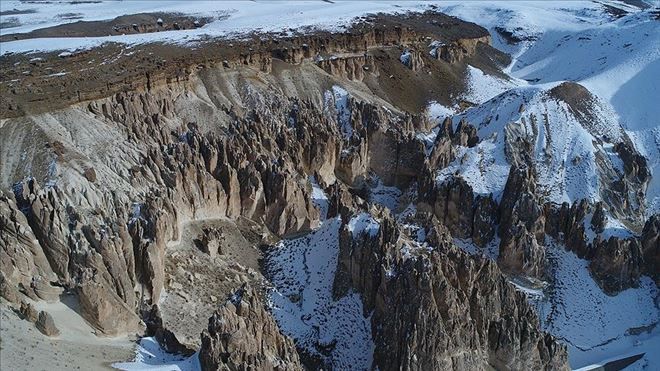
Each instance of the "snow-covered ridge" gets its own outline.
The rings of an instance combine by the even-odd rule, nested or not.
[[[469,98],[476,106],[453,117],[454,128],[462,118],[477,127],[481,142],[473,148],[460,148],[455,161],[436,175],[439,182],[458,175],[466,179],[476,193],[500,195],[507,180],[509,162],[505,154],[505,134],[514,134],[532,140],[539,190],[547,202],[575,202],[582,199],[601,200],[602,175],[619,176],[623,173],[623,163],[613,144],[629,140],[647,160],[653,176],[646,192],[646,217],[660,211],[660,125],[657,98],[660,94],[657,82],[660,71],[660,24],[652,13],[621,2],[608,3],[630,12],[616,20],[597,2],[519,2],[471,2],[445,6],[442,10],[488,28],[492,32],[495,46],[512,54],[514,62],[505,69],[509,79],[490,76],[470,66],[466,78]],[[519,287],[537,307],[544,328],[569,346],[569,361],[572,367],[589,369],[623,357],[646,353],[642,359],[629,366],[625,370],[656,369],[660,361],[656,350],[660,341],[660,311],[657,305],[658,289],[651,279],[643,277],[638,288],[628,289],[615,296],[606,296],[589,274],[588,263],[553,241],[546,241],[546,253],[552,266],[552,287],[546,291],[532,290],[523,286]],[[576,82],[588,90],[589,120],[581,116],[580,107],[555,90],[565,81]],[[608,212],[603,237],[630,238],[634,233]],[[468,241],[456,242],[471,254],[484,254]],[[497,28],[508,32],[519,41],[510,45]],[[585,223],[588,239],[594,238],[589,215]]]
[[[1,34],[25,33],[38,29],[79,21],[109,20],[122,15],[159,12],[166,13],[175,13],[199,17],[210,17],[216,20],[196,29],[115,36],[93,37],[33,39],[20,40],[2,43],[0,54],[36,51],[71,50],[95,47],[107,42],[114,42],[126,44],[137,44],[153,42],[171,42],[181,44],[192,44],[208,37],[235,37],[239,35],[254,32],[288,32],[305,28],[328,30],[340,30],[351,24],[356,17],[377,13],[398,13],[410,11],[423,11],[428,9],[429,3],[422,1],[397,2],[393,1],[337,1],[327,2],[319,0],[287,1],[166,1],[158,2],[143,0],[133,1],[104,1],[84,3],[77,3],[66,1],[56,1],[40,3],[26,3],[19,1],[3,1],[3,10],[13,10],[8,14],[0,16],[0,24],[4,24]]]
[[[455,127],[461,118],[478,127],[481,142],[476,148],[460,150],[457,160],[439,174],[439,182],[455,174],[463,176],[478,194],[492,193],[497,197],[504,187],[508,162],[504,157],[504,134],[512,128],[534,141],[534,155],[538,168],[538,179],[546,200],[557,203],[583,200],[600,201],[603,181],[623,173],[623,164],[613,145],[629,138],[636,150],[645,157],[653,176],[646,192],[645,216],[660,212],[660,106],[655,101],[660,94],[660,89],[654,81],[660,73],[660,28],[653,12],[619,2],[606,3],[630,13],[616,19],[606,11],[603,4],[575,2],[519,2],[448,4],[440,10],[486,27],[493,33],[495,46],[514,54],[513,62],[504,70],[510,74],[505,78],[489,75],[469,65],[466,78],[467,92],[459,98],[477,105],[454,118]],[[551,91],[565,81],[575,82],[587,88],[588,103],[579,97],[577,102],[566,101]],[[502,29],[518,37],[512,44],[500,35]],[[588,113],[586,119],[578,109],[575,104],[585,106]],[[433,137],[424,138],[428,143]]]

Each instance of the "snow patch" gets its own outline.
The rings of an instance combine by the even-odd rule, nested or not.
[[[568,344],[570,365],[575,368],[587,366],[620,354],[635,354],[640,353],[658,342],[658,328],[651,333],[645,332],[639,335],[632,335],[628,329],[654,325],[660,321],[660,313],[653,300],[658,294],[658,289],[650,278],[642,276],[639,288],[630,288],[614,296],[607,296],[592,278],[588,270],[588,261],[580,259],[572,252],[565,250],[563,246],[547,238],[546,245],[546,255],[551,264],[553,277],[552,286],[547,298],[528,297],[530,301],[536,308],[544,329]],[[647,356],[658,358],[653,353]]]
[[[343,88],[335,84],[332,88],[332,92],[326,92],[325,95],[326,107],[334,106],[336,113],[336,118],[340,131],[345,139],[347,140],[351,138],[353,134],[353,128],[351,124],[351,111],[349,103],[349,93]]]
[[[346,228],[353,234],[351,235],[355,238],[361,234],[365,233],[372,237],[376,236],[379,233],[380,225],[369,213],[363,212],[353,217],[348,223]]]
[[[298,347],[323,359],[335,369],[370,369],[375,345],[371,336],[370,316],[365,316],[363,305],[359,294],[352,292],[338,299],[333,298],[332,288],[338,261],[340,218],[332,218],[323,223],[320,228],[305,236],[295,239],[281,241],[268,252],[266,268],[274,287],[270,295],[272,313],[283,333],[295,339]],[[370,229],[369,223],[355,223],[366,224],[365,231]]]
[[[326,220],[329,206],[329,200],[327,196],[314,177],[310,177],[310,182],[312,186],[312,190],[311,199],[314,206],[318,208],[320,212],[320,217],[321,221]]]
[[[197,352],[189,357],[168,353],[162,348],[154,337],[145,337],[140,339],[136,349],[136,355],[134,360],[130,362],[123,362],[111,364],[113,368],[130,371],[200,371],[201,367]]]

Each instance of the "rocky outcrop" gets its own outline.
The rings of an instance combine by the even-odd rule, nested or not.
[[[519,167],[512,166],[499,207],[499,235],[501,239],[498,263],[505,272],[539,277],[543,275],[545,264],[545,255],[543,247],[545,232],[545,217],[537,196],[535,192],[535,180],[534,169],[527,167]]]
[[[50,314],[44,311],[40,311],[37,319],[35,323],[35,327],[46,336],[53,337],[58,336],[60,333],[59,329],[55,325],[54,320]]]
[[[373,56],[366,54],[361,55],[341,56],[340,57],[334,56],[327,58],[321,58],[317,59],[316,64],[326,72],[331,75],[349,80],[362,81],[367,73],[377,76],[379,72]]]
[[[11,302],[18,303],[19,299],[18,294],[19,290],[29,297],[34,299],[38,298],[48,300],[57,297],[59,290],[53,290],[50,286],[50,281],[57,279],[43,250],[34,242],[36,239],[25,216],[20,210],[10,195],[6,195],[0,190],[0,294]]]
[[[223,235],[222,230],[215,228],[210,227],[206,227],[198,237],[194,241],[197,247],[202,251],[208,254],[212,257],[222,254],[222,243],[224,239]]]
[[[546,204],[544,211],[546,218],[545,232],[550,236],[564,243],[569,250],[573,251],[580,257],[590,261],[589,267],[593,276],[606,293],[614,294],[638,284],[641,275],[648,275],[658,283],[657,267],[659,251],[657,226],[658,220],[657,214],[648,219],[640,236],[620,237],[615,236],[603,237],[606,225],[606,215],[610,212],[602,201],[592,205],[585,200],[571,205],[565,203],[561,205]]]
[[[471,257],[452,244],[450,234],[437,222],[426,222],[427,248],[414,249],[415,243],[402,234],[396,222],[384,213],[377,217],[380,227],[377,235],[361,234],[355,238],[344,229],[340,238],[340,255],[335,290],[338,296],[350,286],[362,294],[366,313],[372,312],[372,329],[376,343],[373,366],[385,370],[408,369],[412,370],[513,369],[542,369],[549,370],[568,369],[566,349],[553,338],[540,332],[538,319],[522,293],[518,292],[506,281],[496,265],[487,259]],[[401,251],[415,251],[412,256]]]
[[[401,63],[408,68],[413,71],[417,71],[421,70],[424,66],[424,61],[421,53],[415,50],[405,49],[403,53],[399,57]]]
[[[264,307],[263,302],[255,289],[248,286],[240,289],[209,319],[208,329],[202,333],[202,345],[198,355],[203,370],[298,370],[302,368],[295,346],[292,340],[282,335],[275,321]]]
[[[181,354],[189,356],[195,352],[180,343],[175,334],[164,326],[162,318],[158,305],[153,305],[150,310],[146,311],[143,315],[146,326],[146,336],[154,336],[158,342],[168,353]]]
[[[22,302],[21,302],[18,312],[24,320],[34,323],[39,319],[39,313],[30,303]]]
[[[274,59],[295,65],[321,55],[326,59],[332,55],[361,54],[371,49],[405,45],[414,45],[427,38],[442,40],[447,45],[441,54],[444,60],[454,62],[473,54],[477,43],[489,43],[488,31],[476,24],[465,22],[438,12],[429,11],[424,13],[401,15],[375,15],[355,24],[345,32],[331,33],[323,31],[291,34],[287,32],[264,34],[239,40],[208,40],[208,47],[191,49],[187,48],[167,48],[167,59],[163,58],[162,50],[156,47],[137,64],[125,69],[123,63],[121,73],[117,73],[115,64],[99,65],[95,71],[84,71],[55,78],[31,74],[41,87],[37,89],[27,88],[33,84],[27,81],[21,84],[3,83],[3,103],[0,107],[0,117],[20,117],[28,112],[35,113],[58,109],[77,103],[102,99],[122,92],[146,89],[150,90],[172,82],[190,81],[195,70],[209,68],[235,69],[247,66],[265,72],[273,72]],[[76,53],[65,59],[59,58],[54,53],[48,61],[53,70],[61,70],[64,65],[82,62],[86,64],[92,53]],[[359,79],[364,64],[349,62],[353,65],[347,75]],[[22,69],[24,65],[31,66],[28,57],[14,75],[8,75],[5,81],[11,81],[17,76],[28,78]],[[7,65],[11,67],[20,57],[11,55]],[[119,49],[107,48],[109,55],[115,56]],[[40,102],[39,108],[28,103],[36,101]],[[158,31],[164,28],[152,23]],[[422,41],[421,50],[427,42]],[[103,35],[116,32],[111,30]]]
[[[655,214],[649,218],[646,222],[641,235],[641,245],[643,257],[645,263],[644,268],[645,273],[649,275],[653,278],[657,285],[660,285],[660,214]]]
[[[453,237],[462,238],[472,238],[477,245],[483,247],[494,238],[498,215],[497,204],[490,195],[476,195],[471,187],[463,178],[452,176],[437,182],[435,175],[435,170],[444,168],[456,158],[456,146],[471,147],[475,146],[479,140],[475,127],[462,120],[458,123],[456,131],[453,128],[452,119],[448,116],[438,128],[438,132],[433,147],[418,178],[418,206],[421,210],[432,211],[435,215],[451,232]]]
[[[459,39],[453,42],[440,46],[439,49],[438,57],[450,63],[456,63],[461,61],[465,58],[474,55],[474,54],[479,43],[490,45],[491,41],[490,35],[478,38],[470,39]]]
[[[625,289],[632,287],[637,286],[641,275],[641,271],[644,264],[639,242],[636,238],[630,238],[622,239],[614,237],[604,240],[597,239],[594,243],[594,251],[590,260],[589,267],[592,274],[604,291],[611,294],[615,294]]]
[[[35,178],[51,180],[41,189],[34,179],[25,179],[14,188],[16,201],[0,197],[0,251],[2,255],[0,294],[14,302],[22,295],[44,299],[54,283],[77,293],[82,316],[100,333],[112,335],[141,330],[144,325],[169,350],[187,352],[163,323],[158,306],[165,286],[167,245],[180,239],[182,223],[207,218],[247,219],[279,238],[304,234],[318,225],[320,215],[311,200],[311,174],[331,197],[328,214],[348,221],[356,209],[367,210],[366,203],[356,196],[372,174],[388,185],[403,187],[419,183],[419,209],[435,216],[419,216],[428,240],[417,241],[383,210],[369,210],[381,220],[378,235],[355,237],[343,228],[335,290],[338,297],[353,288],[362,294],[367,312],[373,311],[372,330],[377,341],[374,365],[381,369],[489,369],[565,369],[566,350],[538,330],[538,321],[523,296],[508,285],[495,263],[468,256],[452,244],[451,237],[469,238],[482,247],[492,241],[500,221],[500,263],[507,273],[541,276],[544,258],[541,243],[544,231],[565,228],[546,224],[534,186],[534,171],[516,166],[527,163],[509,134],[507,156],[514,165],[500,206],[491,195],[475,195],[467,181],[457,176],[438,184],[433,172],[454,160],[457,146],[474,147],[479,142],[477,128],[462,120],[454,131],[451,118],[443,123],[430,153],[416,132],[430,132],[430,121],[398,111],[394,94],[382,93],[388,83],[394,92],[398,83],[393,73],[382,88],[372,88],[386,66],[422,81],[428,66],[443,65],[453,74],[460,69],[446,65],[473,57],[480,45],[490,41],[484,30],[449,17],[428,15],[399,22],[383,15],[386,27],[375,27],[369,21],[345,33],[302,35],[284,38],[276,35],[206,48],[204,53],[193,50],[159,59],[136,76],[124,73],[121,84],[111,79],[97,86],[80,77],[75,98],[57,90],[61,102],[92,100],[46,117],[34,117],[30,126],[10,120],[1,127],[38,127],[51,143],[47,129],[57,123],[71,140],[58,146],[54,164],[70,171],[56,180],[47,172]],[[281,334],[255,289],[246,287],[215,313],[202,337],[201,362],[205,369],[300,369],[301,363],[292,341]],[[605,282],[618,271],[635,278],[638,260],[628,259],[634,243],[614,242],[593,263]],[[200,248],[211,256],[223,254],[221,236],[210,229],[198,237]],[[644,236],[640,256],[657,256],[657,225],[654,221]],[[339,108],[330,90],[341,78],[361,83],[346,82],[346,106]],[[436,52],[441,61],[431,60],[423,49],[430,38],[446,41]],[[12,116],[25,110],[16,105],[27,93],[19,89],[11,94]],[[48,110],[50,85],[37,95]],[[397,60],[404,45],[413,50],[407,60]],[[94,127],[93,140],[79,136]],[[465,26],[460,39],[452,26]],[[642,170],[631,169],[629,174],[643,178]],[[76,122],[91,122],[83,131]]]
[[[498,215],[498,206],[492,196],[475,195],[471,186],[462,177],[452,177],[438,184],[432,175],[427,175],[420,184],[419,190],[418,209],[431,211],[449,229],[454,237],[463,239],[470,238],[480,247],[484,247],[495,238]]]

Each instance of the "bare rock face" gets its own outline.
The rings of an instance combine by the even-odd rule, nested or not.
[[[424,67],[424,62],[420,52],[413,50],[406,49],[401,55],[400,58],[401,63],[405,65],[405,66],[413,71],[418,71]]]
[[[22,318],[30,322],[35,323],[39,318],[39,314],[35,308],[29,303],[25,302],[21,302],[19,309],[19,312]]]
[[[473,214],[472,237],[473,242],[478,246],[483,247],[493,240],[496,233],[497,216],[498,206],[495,200],[490,195],[486,197],[482,196],[478,196],[475,201],[476,206],[475,206]]]
[[[478,143],[479,139],[476,128],[465,120],[461,120],[458,125],[456,130],[452,136],[452,141],[455,145],[459,145],[465,147],[474,147]]]
[[[463,178],[452,178],[448,181],[441,184],[437,189],[437,194],[434,207],[434,213],[449,229],[454,237],[463,238],[472,237],[473,211],[475,201],[472,189]]]
[[[60,333],[59,329],[55,325],[53,319],[50,314],[42,310],[39,314],[38,318],[35,323],[36,328],[40,331],[45,335],[51,337],[58,336]]]
[[[440,46],[440,53],[438,53],[438,57],[450,63],[455,63],[460,61],[469,56],[473,55],[479,43],[489,44],[491,43],[490,36],[483,36],[485,37],[470,39],[459,39],[451,43]]]
[[[61,280],[66,283],[71,279],[68,269],[69,261],[67,233],[66,226],[68,222],[64,206],[60,201],[57,192],[53,189],[41,190],[34,178],[16,185],[15,192],[18,207],[27,211],[26,218],[37,240],[42,243],[43,251],[51,267]]]
[[[142,322],[135,312],[135,310],[127,305],[117,294],[113,292],[111,287],[106,287],[99,277],[93,277],[83,283],[78,290],[79,299],[81,310],[81,315],[96,329],[103,334],[114,335],[141,331],[144,328]]]
[[[264,307],[261,299],[252,287],[242,287],[209,319],[208,329],[202,333],[202,344],[199,354],[200,362],[203,370],[298,370],[302,368],[295,346],[292,340],[282,335],[274,320]]]
[[[518,292],[507,282],[495,263],[487,259],[471,257],[454,245],[447,230],[435,221],[426,226],[427,243],[433,248],[416,250],[412,257],[401,254],[403,244],[415,244],[403,234],[394,220],[383,214],[378,216],[379,231],[376,235],[362,234],[353,239],[351,233],[342,232],[340,238],[340,256],[335,288],[339,295],[347,287],[352,287],[362,294],[366,312],[373,310],[372,329],[376,343],[373,366],[383,370],[460,370],[519,369],[568,370],[566,349],[552,337],[540,331],[538,319],[522,293]]]
[[[42,249],[33,242],[36,238],[33,233],[24,214],[18,208],[14,200],[0,191],[0,294],[11,302],[18,303],[18,289],[31,298],[52,299],[57,296],[57,292],[50,285],[51,280],[56,280],[56,276],[51,267]]]
[[[608,208],[602,203],[590,204],[585,199],[572,205],[565,203],[560,206],[550,204],[546,204],[544,208],[544,215],[546,216],[545,231],[548,235],[563,242],[569,250],[573,251],[580,257],[590,261],[589,268],[594,278],[605,292],[615,294],[630,287],[636,287],[642,274],[647,275],[658,282],[657,266],[659,259],[657,215],[648,219],[640,236],[620,237],[612,236],[606,239],[601,236],[604,230],[605,213],[609,212]],[[595,236],[589,239],[588,228]],[[590,215],[591,223],[586,222]]]
[[[596,280],[605,292],[614,294],[630,287],[637,286],[640,277],[643,264],[643,258],[639,241],[635,238],[620,239],[611,236],[608,240],[604,241],[599,240],[595,242],[595,250],[590,262],[589,267]]]
[[[542,276],[545,264],[545,254],[542,246],[544,239],[545,218],[537,197],[535,193],[535,181],[534,170],[529,167],[519,167],[513,166],[510,171],[500,205],[499,222],[500,220],[499,233],[501,240],[498,262],[504,271],[515,274],[521,274],[538,277]]]
[[[331,75],[344,78],[349,80],[362,81],[367,73],[378,75],[378,70],[374,61],[374,57],[366,54],[343,57],[337,57],[317,60],[316,64],[325,71]]]
[[[157,305],[153,305],[144,315],[146,327],[146,336],[154,336],[158,342],[168,353],[181,354],[189,356],[194,353],[194,351],[181,344],[174,333],[164,327],[160,311]]]
[[[419,196],[418,209],[431,211],[451,232],[453,237],[462,238],[472,238],[477,245],[483,247],[493,240],[495,235],[499,209],[497,204],[493,199],[491,194],[487,196],[475,195],[470,185],[462,177],[452,177],[439,184],[436,183],[435,178],[431,171],[427,170],[419,183],[418,192]]]
[[[645,264],[644,268],[645,272],[651,276],[655,281],[657,285],[660,285],[660,214],[655,214],[646,221],[641,237],[641,246]]]
[[[214,228],[206,227],[194,242],[199,249],[213,257],[217,256],[218,254],[222,254],[222,241],[224,238],[222,231],[219,229]]]

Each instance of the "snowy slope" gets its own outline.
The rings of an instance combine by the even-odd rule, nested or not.
[[[306,236],[295,239],[282,241],[269,251],[265,267],[274,287],[270,296],[272,313],[283,333],[296,340],[296,345],[312,355],[322,358],[336,369],[354,369],[365,370],[370,368],[375,345],[371,336],[370,317],[365,317],[361,299],[358,293],[350,293],[340,298],[333,298],[332,291],[339,250],[339,231],[341,220],[334,218],[324,222],[320,228]],[[377,228],[366,215],[361,215],[348,222],[353,233],[369,232]]]
[[[146,337],[141,339],[137,346],[135,359],[130,362],[113,363],[112,367],[122,370],[133,371],[199,371],[201,368],[197,352],[189,357],[185,357],[168,353],[160,347],[160,346],[154,337]]]
[[[464,177],[478,194],[493,193],[497,199],[504,188],[509,163],[505,156],[504,134],[508,127],[518,135],[532,137],[534,158],[538,168],[539,188],[547,199],[555,202],[600,199],[595,155],[603,156],[609,170],[622,174],[622,162],[611,146],[628,135],[639,152],[646,157],[654,176],[647,190],[647,216],[660,210],[660,113],[658,79],[660,75],[660,27],[648,12],[617,3],[632,13],[615,21],[598,3],[562,2],[520,2],[447,4],[442,10],[491,29],[495,46],[514,55],[513,63],[505,71],[511,76],[509,80],[497,79],[469,66],[466,81],[469,88],[465,97],[478,105],[453,117],[454,129],[462,117],[477,126],[481,143],[473,148],[461,148],[456,159],[449,167],[438,172],[438,182],[457,174]],[[658,289],[650,279],[643,278],[639,288],[629,289],[615,296],[605,295],[588,273],[588,263],[548,240],[547,253],[554,267],[553,286],[544,292],[517,285],[537,307],[545,329],[569,345],[569,363],[575,368],[592,368],[611,360],[642,353],[647,354],[626,370],[657,369],[659,364],[660,327],[654,325],[660,321],[660,310],[654,302],[658,296]],[[597,97],[592,108],[594,119],[584,126],[563,100],[557,99],[548,92],[564,81],[573,81],[581,84]],[[610,214],[604,235],[630,237],[632,233]],[[510,45],[495,30],[496,26],[507,30],[523,41]],[[483,254],[469,241],[455,241],[472,254]],[[649,332],[638,329],[648,326]]]
[[[466,100],[485,105],[467,112],[468,119],[484,119],[487,109],[493,118],[499,115],[500,120],[516,119],[517,101],[509,96],[490,102],[486,102],[509,88],[516,88],[517,94],[525,94],[523,88],[547,90],[563,81],[578,82],[599,98],[597,108],[601,125],[597,128],[612,139],[620,127],[625,129],[637,150],[646,157],[653,177],[647,191],[646,204],[647,217],[660,211],[660,106],[657,102],[660,92],[657,81],[660,74],[660,26],[652,13],[621,2],[606,2],[630,13],[618,19],[608,14],[601,3],[576,1],[560,2],[549,1],[485,2],[443,3],[441,10],[469,21],[475,22],[489,29],[495,46],[512,54],[514,58],[512,64],[504,71],[510,74],[511,80],[504,80],[484,74],[472,67],[468,68]],[[591,199],[598,199],[592,182],[587,182],[590,188],[580,192],[566,192],[560,189],[563,174],[554,180],[549,178],[558,167],[549,167],[544,183],[551,183],[552,200],[571,200],[586,196]],[[566,136],[570,143],[578,143],[580,152],[590,155],[586,135],[580,140],[576,135],[582,133],[573,133]],[[508,31],[521,41],[511,44],[507,42],[497,29]],[[499,130],[501,126],[491,124],[491,129],[480,129],[480,138]],[[561,115],[564,109],[555,105],[546,109]],[[618,162],[611,154],[611,148],[603,148],[613,162]],[[559,156],[560,161],[568,160],[567,156]],[[658,7],[660,2],[649,2]],[[579,170],[585,170],[592,174],[591,168]]]
[[[442,182],[454,175],[461,175],[473,188],[475,193],[484,195],[492,193],[497,200],[503,191],[507,180],[510,163],[505,154],[505,132],[531,142],[537,170],[537,179],[540,192],[549,201],[557,203],[578,201],[584,199],[595,201],[601,200],[596,156],[601,153],[607,166],[622,175],[621,161],[611,145],[621,139],[622,129],[617,121],[613,120],[607,105],[597,101],[592,110],[595,118],[588,128],[582,124],[565,102],[552,96],[549,91],[555,84],[544,85],[524,86],[509,90],[482,104],[454,117],[454,126],[463,118],[477,127],[481,142],[473,148],[460,148],[456,160],[438,173],[438,181]],[[496,78],[490,76],[484,83]]]
[[[651,279],[644,277],[639,288],[632,288],[624,291],[615,296],[609,296],[603,293],[588,271],[588,261],[578,258],[574,253],[565,251],[563,246],[548,239],[546,252],[553,268],[554,276],[553,288],[547,297],[529,296],[530,300],[535,304],[544,328],[568,344],[570,365],[575,368],[583,367],[613,357],[636,354],[651,350],[660,340],[660,329],[635,335],[628,334],[629,329],[651,326],[660,322],[660,313],[653,300],[658,294],[658,290]],[[647,357],[653,357],[657,361],[657,356],[651,352]]]

